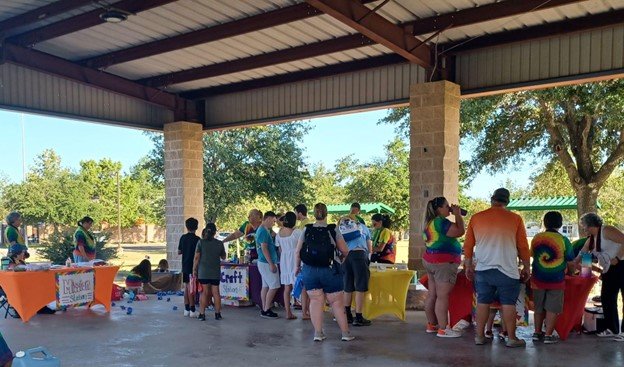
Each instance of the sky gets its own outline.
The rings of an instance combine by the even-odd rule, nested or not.
[[[33,165],[36,157],[46,149],[53,149],[61,158],[63,167],[78,169],[80,160],[110,158],[115,161],[120,161],[125,172],[141,158],[148,154],[152,147],[151,141],[141,130],[32,114],[24,114],[0,109],[1,136],[0,153],[1,160],[0,175],[12,182],[20,182],[23,176],[22,151],[22,118],[24,129],[25,155],[26,171]],[[312,119],[310,123],[311,129],[304,139],[307,164],[323,163],[327,168],[332,168],[337,160],[351,154],[361,161],[369,161],[384,154],[384,146],[395,137],[394,127],[387,125],[378,125],[377,121],[386,115],[386,110],[373,111]],[[495,189],[502,186],[509,179],[519,186],[527,186],[531,168],[528,164],[493,176],[485,173],[479,174],[473,181],[467,192],[471,197],[487,199]],[[460,156],[464,160],[470,156],[470,147],[460,145]]]

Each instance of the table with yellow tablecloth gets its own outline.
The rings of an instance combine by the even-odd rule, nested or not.
[[[369,319],[373,319],[385,314],[390,314],[395,316],[402,320],[405,320],[406,299],[410,283],[414,275],[414,271],[390,269],[381,270],[372,268],[370,272],[369,292],[366,293],[365,302],[363,308],[363,316]]]

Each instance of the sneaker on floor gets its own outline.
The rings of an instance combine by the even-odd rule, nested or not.
[[[559,338],[555,335],[545,335],[543,340],[544,344],[554,344],[558,342]]]
[[[540,341],[545,339],[545,337],[544,333],[540,333],[534,332],[532,336],[532,340],[535,341]]]
[[[437,332],[437,337],[446,338],[457,338],[462,336],[462,333],[449,328],[445,329],[439,329]]]
[[[349,333],[343,333],[341,339],[341,341],[351,341],[355,339],[356,338]]]
[[[605,330],[595,335],[601,338],[610,337],[614,337],[618,335],[619,334],[615,334],[609,329],[605,329]]]
[[[326,337],[324,333],[316,333],[315,331],[314,339],[312,339],[316,342],[320,342],[326,339]]]
[[[222,318],[222,317],[221,313],[215,313],[215,320],[221,320]]]
[[[486,344],[486,340],[485,336],[478,336],[478,335],[474,337],[475,345],[484,345]]]
[[[206,317],[205,314],[199,314],[198,317],[197,317],[199,321],[206,321]]]
[[[493,339],[493,332],[490,330],[486,330],[484,336],[485,334],[485,338],[489,339]]]
[[[185,316],[183,317],[188,317],[190,316],[190,312],[189,310],[185,310],[183,314]]]
[[[438,325],[434,325],[430,323],[427,323],[426,329],[426,333],[437,333],[438,329]]]
[[[357,318],[357,317],[352,321],[353,326],[369,326],[371,325],[371,321],[365,318]]]
[[[526,343],[524,340],[520,339],[508,339],[506,342],[506,347],[512,348],[525,347],[526,347]]]
[[[278,318],[278,316],[277,314],[270,310],[266,311],[262,311],[261,313],[261,317],[270,319],[274,319]]]
[[[348,324],[353,324],[354,320],[354,318],[352,314],[351,313],[347,313],[346,316],[347,316],[347,320]],[[334,320],[335,321],[336,321],[335,317]]]
[[[199,312],[195,311],[190,311],[189,317],[192,318],[197,318],[199,314]]]

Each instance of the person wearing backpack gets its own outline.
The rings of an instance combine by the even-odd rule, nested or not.
[[[345,216],[340,219],[338,225],[339,230],[346,242],[349,252],[343,264],[344,276],[344,284],[345,298],[344,296],[345,309],[348,323],[354,326],[369,326],[371,321],[363,317],[362,311],[365,299],[365,295],[369,287],[370,272],[369,267],[369,257],[372,251],[372,243],[370,231],[365,225],[354,219],[349,216]],[[355,291],[355,320],[351,312],[352,295]]]
[[[332,308],[334,316],[342,332],[341,341],[350,341],[355,338],[350,334],[344,307],[343,276],[340,264],[336,258],[336,249],[345,257],[348,253],[348,248],[342,235],[337,231],[335,224],[327,225],[327,206],[322,203],[317,203],[314,208],[315,223],[306,225],[297,245],[296,256],[297,274],[300,270],[303,275],[303,282],[310,300],[310,307],[311,319],[315,330],[314,341],[323,341],[326,337],[323,331],[323,309],[326,297]],[[300,263],[304,264],[302,269]]]

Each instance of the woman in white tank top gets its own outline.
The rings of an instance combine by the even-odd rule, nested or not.
[[[585,213],[580,220],[580,224],[590,236],[586,242],[581,252],[591,252],[594,257],[598,259],[599,265],[603,268],[601,279],[602,279],[601,300],[603,307],[604,318],[607,329],[597,334],[600,337],[615,337],[614,340],[624,342],[624,325],[622,325],[622,334],[620,334],[620,327],[617,303],[617,297],[620,292],[624,293],[624,264],[621,260],[624,256],[624,234],[616,228],[612,226],[603,226],[603,220],[596,213]]]

